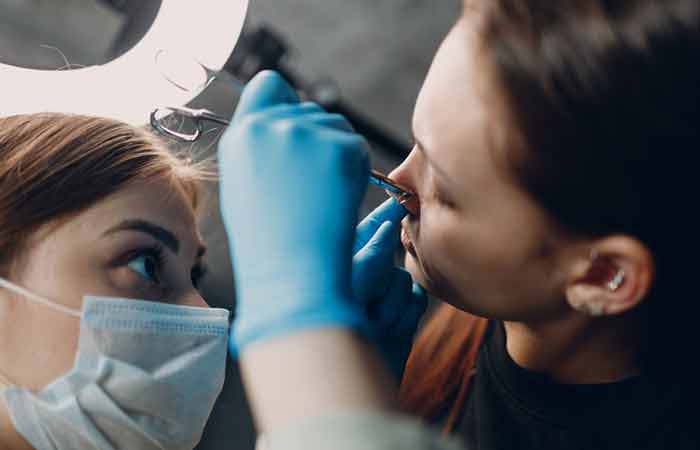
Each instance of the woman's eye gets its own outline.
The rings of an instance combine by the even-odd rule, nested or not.
[[[159,272],[160,270],[160,265],[157,256],[148,254],[141,254],[129,260],[128,266],[134,271],[138,273],[149,281],[156,283],[160,282]]]

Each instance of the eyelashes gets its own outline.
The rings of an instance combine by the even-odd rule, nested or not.
[[[161,286],[167,279],[163,276],[167,271],[168,260],[165,254],[165,250],[162,245],[157,244],[150,246],[138,248],[129,252],[123,260],[130,269],[146,282],[152,285]],[[190,272],[190,280],[193,287],[198,288],[202,278],[207,274],[208,270],[204,264],[200,262],[193,267]]]
[[[127,265],[129,268],[151,284],[159,285],[162,280],[162,274],[165,263],[164,249],[159,245],[136,249],[130,253],[127,260]]]

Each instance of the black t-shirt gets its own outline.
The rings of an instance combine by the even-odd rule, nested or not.
[[[505,345],[505,333],[502,322],[491,322],[479,355],[476,375],[467,398],[458,432],[470,450],[506,450],[633,449],[637,450],[658,449],[700,449],[696,422],[700,419],[697,409],[682,400],[684,395],[680,386],[669,383],[654,383],[643,375],[615,383],[588,385],[567,385],[554,383],[545,376],[522,369],[508,355]]]

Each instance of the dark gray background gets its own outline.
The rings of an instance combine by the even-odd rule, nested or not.
[[[289,63],[309,80],[332,78],[340,86],[344,99],[354,107],[408,141],[410,118],[415,98],[438,44],[458,14],[461,0],[252,0],[248,26],[268,24],[283,34],[295,49]],[[49,69],[65,66],[64,56],[72,65],[90,65],[104,62],[126,18],[95,0],[0,0],[0,62]],[[216,406],[199,449],[253,449],[254,432],[236,368],[230,363],[225,388]],[[207,259],[211,275],[204,281],[202,290],[209,303],[216,306],[231,307],[233,303],[233,286],[225,238],[217,210],[215,186],[209,186],[210,197],[201,219],[202,233],[211,249]],[[222,114],[229,114],[235,106],[236,92],[226,85],[215,84],[195,102]],[[375,152],[372,157],[374,167],[387,171],[399,162]],[[383,194],[371,187],[361,213],[365,213],[383,199]],[[215,141],[204,142],[198,152],[205,156],[214,154]],[[62,54],[42,44],[61,49]]]

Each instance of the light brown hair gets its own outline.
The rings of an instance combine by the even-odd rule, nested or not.
[[[0,118],[0,275],[9,270],[9,265],[18,255],[31,236],[44,225],[59,222],[85,209],[130,183],[168,180],[185,191],[195,209],[198,203],[199,182],[208,173],[198,164],[191,163],[189,159],[171,152],[162,141],[147,131],[112,119],[55,113],[40,113]]]

